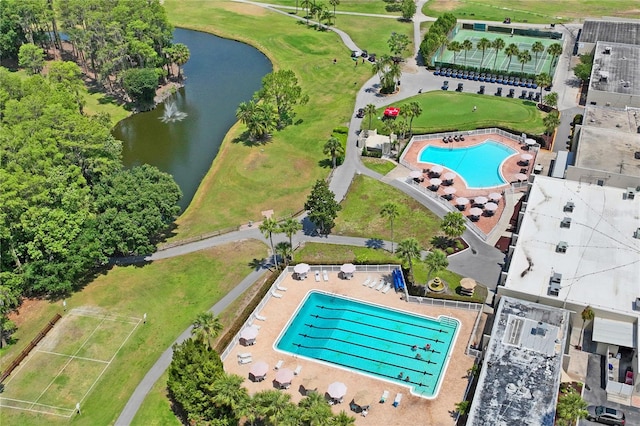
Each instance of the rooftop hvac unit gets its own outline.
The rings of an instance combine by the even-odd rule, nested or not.
[[[560,226],[562,228],[570,228],[571,224],[571,219],[572,218],[566,217],[562,219]]]
[[[636,311],[640,311],[640,297],[637,297],[635,301],[634,308]]]
[[[635,197],[636,189],[633,187],[628,187],[626,190],[625,195],[626,193],[626,197],[622,197],[625,199],[634,199]]]
[[[575,208],[575,204],[572,202],[570,201],[566,203],[563,209],[563,212],[573,212],[574,208]]]
[[[637,228],[633,235],[634,238],[639,239],[640,239],[640,228]]]
[[[610,55],[612,51],[612,47],[610,46],[606,46],[604,52],[602,53],[609,55]]]
[[[557,244],[556,248],[556,252],[561,253],[566,253],[568,247],[568,243],[564,241],[561,241]]]
[[[559,293],[561,288],[561,284],[562,274],[557,273],[553,273],[551,277],[548,290],[548,294],[551,296],[559,296]]]

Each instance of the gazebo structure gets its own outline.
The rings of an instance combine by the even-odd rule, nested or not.
[[[294,272],[299,280],[305,280],[310,269],[310,265],[309,265],[305,263],[301,263],[294,266]]]
[[[240,343],[245,346],[250,346],[255,344],[255,341],[258,335],[259,329],[252,325],[245,328],[241,331],[240,336]]]
[[[356,269],[355,265],[351,263],[347,263],[342,265],[340,270],[342,275],[342,278],[345,279],[349,280],[353,278],[353,274],[355,273]]]
[[[468,296],[472,296],[474,292],[475,287],[477,286],[477,282],[474,279],[470,278],[463,278],[460,282],[460,293],[463,295]]]

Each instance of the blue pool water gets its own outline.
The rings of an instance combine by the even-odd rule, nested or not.
[[[468,188],[483,188],[499,186],[507,183],[503,178],[500,171],[501,165],[505,159],[517,152],[508,146],[490,140],[471,147],[459,148],[428,146],[421,151],[418,157],[419,162],[438,164],[452,170],[463,178]]]
[[[409,386],[412,393],[427,398],[433,398],[437,395],[459,327],[459,320],[443,316],[439,320],[312,290],[306,297],[290,320],[274,346],[278,350],[386,380]],[[428,343],[429,350],[424,349]]]

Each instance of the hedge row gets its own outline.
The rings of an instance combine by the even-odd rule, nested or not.
[[[429,29],[420,46],[420,52],[426,63],[430,63],[432,57],[442,44],[441,40],[443,35],[446,36],[454,29],[457,23],[457,19],[453,14],[445,13],[439,17]]]

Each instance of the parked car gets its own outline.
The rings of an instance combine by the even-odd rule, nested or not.
[[[587,409],[588,414],[586,419],[600,423],[610,425],[625,426],[625,414],[620,410],[604,406],[588,406]]]
[[[442,87],[442,90],[448,90],[449,82],[448,80],[445,80]]]
[[[365,112],[364,108],[359,108],[356,115],[357,118],[363,118],[365,116]]]
[[[361,54],[361,52],[356,50],[357,51],[352,51],[351,56],[353,58],[358,58]]]
[[[376,54],[374,53],[370,53],[367,59],[369,62],[374,63],[376,62]]]
[[[463,91],[463,83],[458,83],[456,90],[456,91],[461,92]]]
[[[479,89],[478,94],[484,94],[485,92],[485,85],[481,85]]]
[[[363,58],[367,58],[368,57],[368,53],[367,50],[362,50],[361,55],[359,55]]]

